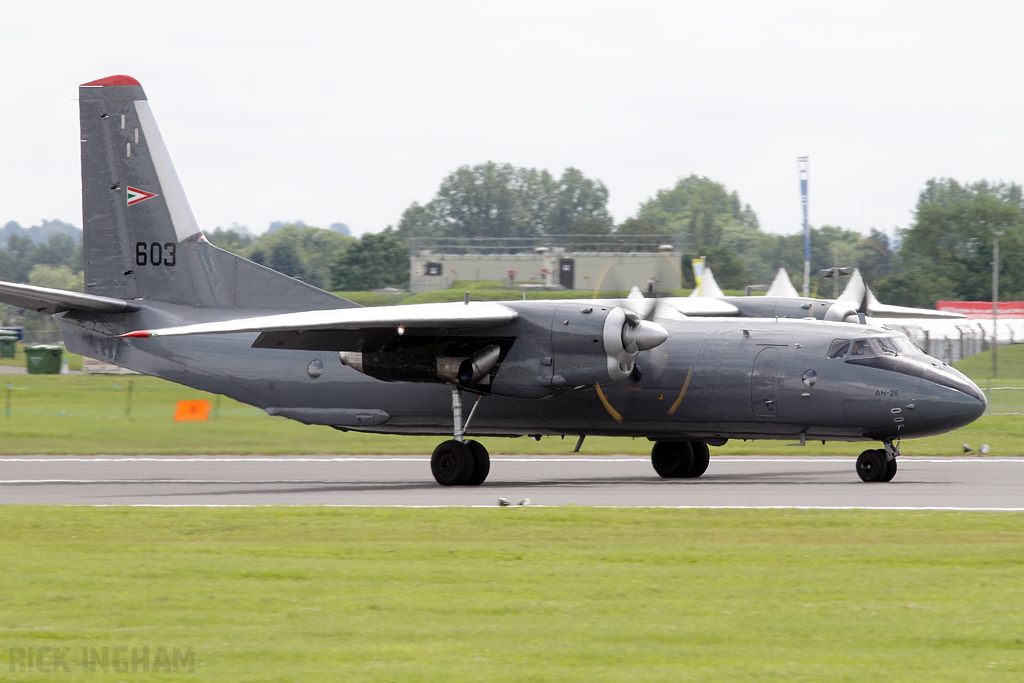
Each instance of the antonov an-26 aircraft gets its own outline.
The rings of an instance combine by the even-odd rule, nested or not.
[[[949,431],[972,422],[986,410],[986,396],[963,374],[921,352],[904,336],[869,322],[865,303],[795,298],[558,300],[436,304],[365,308],[217,248],[205,239],[177,176],[142,87],[130,76],[111,76],[80,86],[85,294],[0,282],[0,301],[53,314],[70,351],[258,406],[269,414],[342,430],[450,436],[434,450],[430,466],[438,484],[479,485],[487,478],[490,456],[477,437],[556,435],[645,437],[653,441],[652,464],[662,478],[700,477],[709,465],[709,448],[733,439],[878,441],[884,446],[863,451],[855,467],[863,481],[890,481],[896,473],[899,440]]]

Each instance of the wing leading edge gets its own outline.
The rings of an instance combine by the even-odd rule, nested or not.
[[[119,336],[130,338],[143,338],[254,332],[294,332],[316,330],[370,330],[383,328],[450,331],[488,328],[512,322],[518,318],[518,312],[507,306],[491,302],[472,302],[468,304],[460,303],[416,304],[409,305],[297,312],[150,330],[138,330]]]

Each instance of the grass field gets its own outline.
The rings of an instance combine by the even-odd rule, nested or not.
[[[81,647],[194,649],[195,673],[149,673],[151,677],[217,681],[902,681],[1018,681],[1024,679],[1024,581],[1024,525],[1020,514],[814,511],[632,510],[507,508],[422,510],[301,508],[171,509],[0,507],[0,674],[7,680],[147,680],[147,674],[83,673]],[[9,673],[11,648],[68,647],[68,673]]]
[[[1024,380],[1024,344],[1017,344],[999,349],[997,358],[998,364],[998,378],[992,381],[992,352],[988,351],[967,358],[956,363],[956,367],[983,386],[986,381],[999,382],[1003,380]]]

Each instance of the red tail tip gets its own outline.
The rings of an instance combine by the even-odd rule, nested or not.
[[[126,75],[113,75],[80,85],[84,86],[126,86],[130,85],[141,86],[141,83],[136,79]]]
[[[123,334],[118,336],[118,338],[149,338],[153,334],[147,330],[139,330]]]

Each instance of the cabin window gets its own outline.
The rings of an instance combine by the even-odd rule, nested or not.
[[[835,359],[845,357],[849,351],[851,342],[847,339],[835,339],[832,343],[827,357]]]

